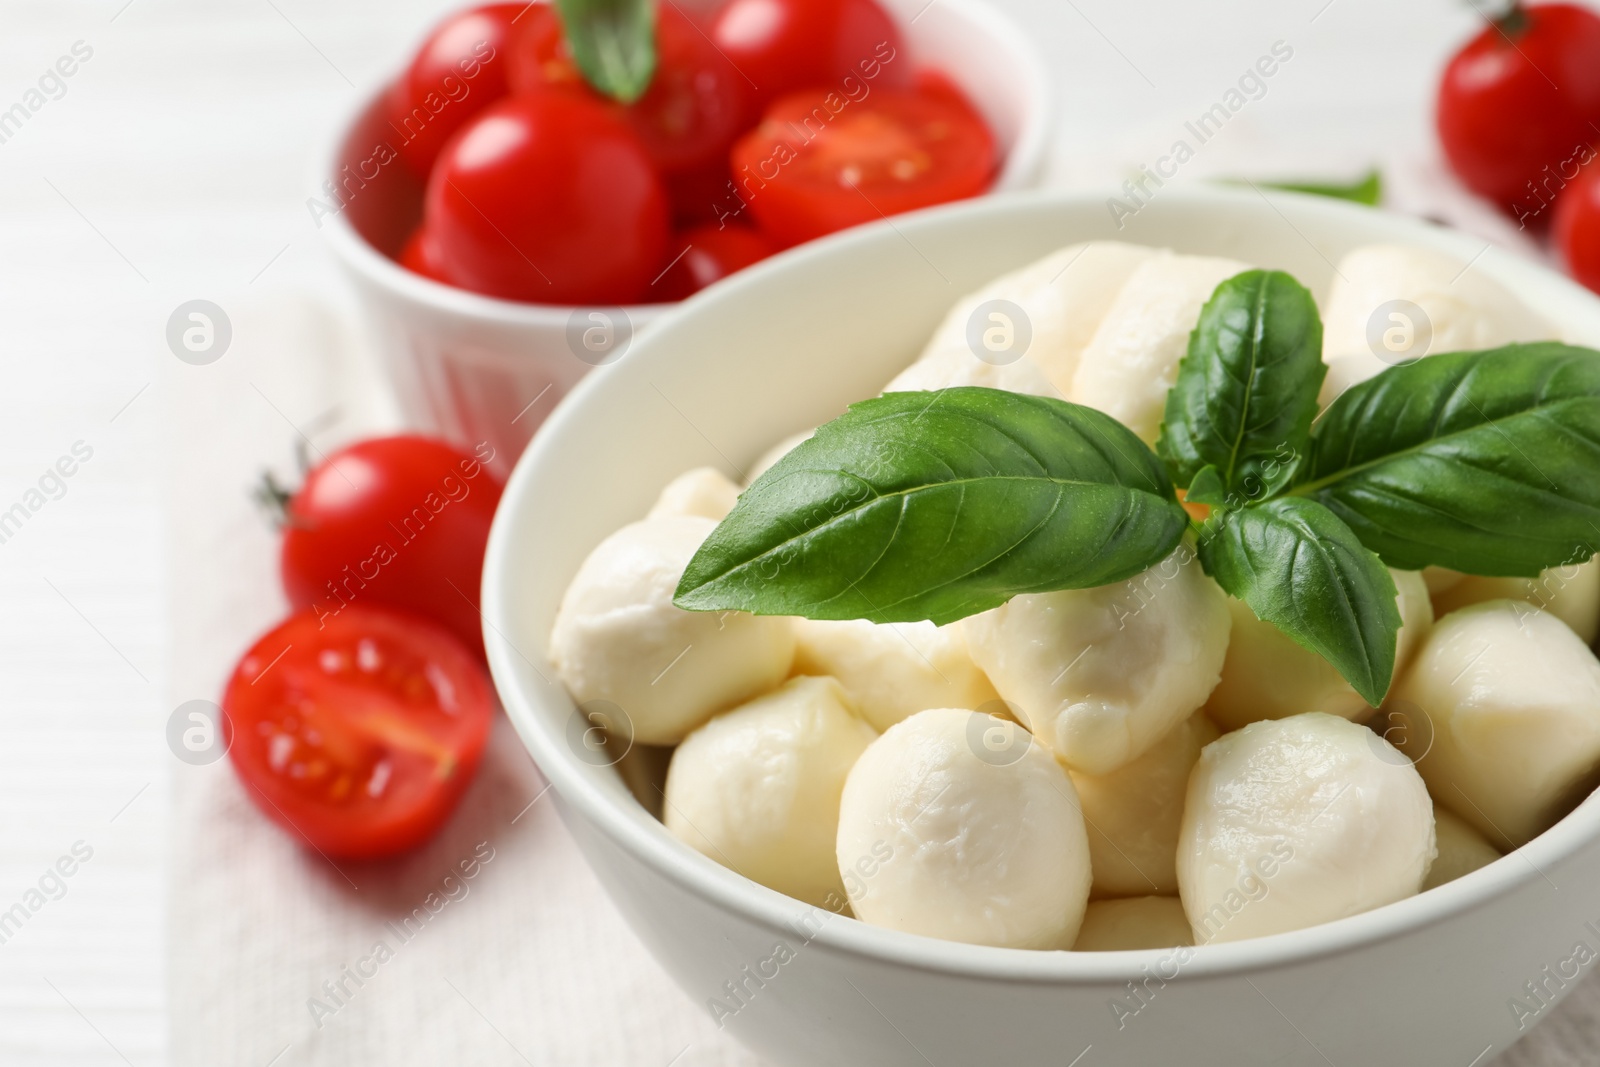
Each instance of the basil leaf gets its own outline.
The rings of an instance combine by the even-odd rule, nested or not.
[[[1434,564],[1478,575],[1533,576],[1545,568],[1592,555],[1600,541],[1600,352],[1550,342],[1516,345],[1488,351],[1434,355],[1409,365],[1390,368],[1344,392],[1327,410],[1315,429],[1310,457],[1292,493],[1323,502],[1390,566],[1411,570]]]
[[[1000,605],[1017,594],[1102,585],[1132,577],[1166,557],[1177,546],[1188,520],[1158,459],[1132,432],[1101,412],[1062,401],[973,386],[931,392],[893,393],[856,404],[758,478],[692,559],[677,589],[675,603],[688,610],[737,610],[825,619],[865,618],[878,622],[929,620],[942,624]]]
[[[1226,488],[1216,467],[1208,464],[1200,469],[1191,480],[1184,497],[1187,502],[1205,504],[1209,506],[1222,506],[1228,504]]]
[[[652,0],[553,0],[578,69],[592,88],[625,104],[635,102],[649,86],[657,64],[655,36],[655,7]]]
[[[1382,183],[1381,174],[1377,169],[1373,169],[1355,182],[1343,183],[1303,181],[1268,182],[1258,183],[1267,187],[1345,200],[1370,206],[1376,206],[1382,198]]]
[[[1353,531],[1328,509],[1310,500],[1286,497],[1213,515],[1202,529],[1198,550],[1203,567],[1226,591],[1246,602],[1260,619],[1276,626],[1295,642],[1329,661],[1370,705],[1380,705],[1390,685],[1395,665],[1398,632],[1402,622],[1393,578],[1378,557],[1362,545]]]
[[[1252,269],[1222,282],[1203,308],[1168,396],[1158,449],[1177,484],[1187,486],[1204,465],[1215,466],[1233,506],[1264,498],[1287,480],[1286,465],[1305,451],[1326,367],[1321,360],[1322,327],[1313,296],[1287,273]]]

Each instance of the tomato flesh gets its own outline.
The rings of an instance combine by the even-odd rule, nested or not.
[[[447,18],[429,34],[408,68],[385,96],[386,113],[400,154],[415,173],[426,178],[448,139],[482,110],[508,93],[505,56],[515,20],[525,5],[520,3],[498,3],[461,11]]]
[[[314,849],[333,858],[372,859],[409,850],[431,837],[447,820],[474,775],[488,737],[493,707],[490,686],[475,657],[445,630],[423,619],[373,607],[354,605],[335,617],[320,619],[310,611],[295,615],[259,639],[239,662],[224,692],[223,709],[232,738],[229,756],[249,795],[266,815]]]
[[[792,94],[774,103],[758,128],[737,143],[733,155],[735,182],[761,229],[789,245],[890,215],[980,194],[992,181],[996,160],[995,142],[985,124],[965,105],[945,97],[908,92],[876,91],[857,104],[821,89]]]
[[[1485,28],[1452,58],[1444,71],[1438,94],[1436,120],[1441,144],[1453,170],[1469,188],[1499,205],[1526,224],[1542,226],[1551,218],[1545,207],[1563,183],[1576,175],[1575,154],[1600,136],[1594,125],[1600,118],[1600,16],[1573,4],[1529,5]]]

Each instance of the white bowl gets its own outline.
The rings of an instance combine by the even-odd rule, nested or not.
[[[749,881],[678,843],[580,743],[584,722],[546,664],[546,640],[561,593],[583,558],[605,535],[644,513],[667,478],[695,465],[714,464],[733,474],[785,434],[814,425],[880,388],[919,348],[953,300],[992,278],[1074,240],[1115,238],[1283,268],[1325,295],[1335,260],[1357,244],[1394,241],[1446,250],[1508,286],[1573,342],[1600,340],[1600,300],[1548,270],[1495,251],[1466,236],[1386,213],[1308,197],[1205,189],[1164,191],[1118,231],[1101,196],[1033,194],[944,207],[839,236],[751,270],[689,301],[616,364],[592,375],[559,408],[513,472],[491,534],[482,590],[491,670],[514,726],[553,785],[564,817],[619,909],[696,1005],[733,1005],[724,982],[745,983],[744,1003],[725,1025],[740,1040],[778,1064],[1049,1065],[1107,1065],[1371,1064],[1454,1067],[1485,1063],[1520,1035],[1510,997],[1550,1014],[1523,986],[1540,981],[1551,1001],[1574,984],[1554,978],[1580,941],[1600,951],[1600,798],[1593,797],[1526,848],[1451,884],[1387,907],[1304,931],[1195,949],[1185,961],[1171,950],[1086,954],[1005,950],[925,939],[820,912]],[[782,941],[796,954],[782,966],[763,965]]]
[[[371,165],[375,147],[391,139],[380,92],[365,102],[342,131],[324,173],[340,191],[343,209],[317,220],[338,260],[360,294],[404,415],[413,427],[471,448],[484,440],[496,448],[495,465],[504,476],[548,411],[594,365],[623,357],[629,338],[671,309],[671,305],[589,308],[518,303],[482,296],[428,280],[400,267],[393,258],[421,218],[422,185],[401,161]],[[899,17],[910,63],[944,70],[960,85],[986,117],[1005,156],[993,190],[1008,191],[1035,187],[1045,168],[1053,102],[1042,61],[1025,36],[1009,19],[981,0],[887,0]],[[610,330],[610,344],[586,347],[580,340],[591,325]]]

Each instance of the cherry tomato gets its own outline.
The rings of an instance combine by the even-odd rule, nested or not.
[[[419,226],[403,247],[397,261],[404,267],[413,272],[433,280],[449,284],[449,280],[443,274],[437,262],[437,253],[425,227]]]
[[[386,96],[386,110],[400,154],[417,174],[426,178],[448,138],[489,105],[507,94],[505,54],[514,23],[524,3],[500,3],[469,9],[450,16],[430,33],[412,62]]]
[[[1587,148],[1580,161],[1584,164],[1577,178],[1568,185],[1555,202],[1552,225],[1552,237],[1571,274],[1580,282],[1592,290],[1600,293],[1600,165],[1593,165],[1597,152]]]
[[[935,96],[878,89],[860,103],[845,101],[836,111],[823,103],[843,100],[820,89],[784,96],[769,109],[760,126],[738,142],[733,153],[735,180],[761,229],[781,242],[791,244],[898,213],[976,195],[988,186],[995,168],[995,146],[988,128],[968,108]]]
[[[1575,173],[1574,154],[1597,137],[1593,123],[1600,122],[1600,17],[1581,7],[1560,3],[1518,7],[1474,37],[1447,65],[1439,88],[1436,119],[1442,146],[1451,166],[1466,185],[1524,221],[1548,222],[1543,206],[1563,181],[1548,177],[1565,168]]]
[[[297,613],[258,640],[239,662],[225,689],[222,705],[231,742],[228,754],[248,794],[266,816],[330,858],[370,859],[401,853],[427,840],[447,820],[476,771],[490,729],[493,706],[490,685],[474,657],[445,630],[423,619],[373,607],[353,605],[334,618],[321,620],[311,612]]]
[[[670,181],[678,175],[692,174],[724,162],[732,142],[755,118],[747,100],[747,84],[701,29],[670,3],[657,8],[657,66],[648,90],[629,106],[608,101],[586,85],[571,55],[559,17],[551,5],[539,2],[521,18],[511,44],[508,78],[515,93],[556,87],[578,92],[613,108],[634,129],[661,173]]]
[[[751,228],[734,224],[722,227],[708,223],[677,234],[672,246],[681,252],[656,285],[662,300],[680,300],[739,270],[769,256],[776,250],[770,241]]]
[[[515,96],[491,106],[447,145],[429,180],[423,213],[443,272],[458,286],[496,297],[552,304],[625,304],[641,299],[659,271],[669,234],[668,205],[663,187],[638,137],[607,107],[574,94],[551,92]]]
[[[280,568],[284,589],[293,608],[330,621],[357,605],[375,604],[423,615],[448,628],[469,648],[482,653],[482,622],[477,605],[486,540],[502,487],[484,465],[494,454],[487,444],[474,456],[427,437],[404,435],[363,441],[330,455],[310,472],[301,488],[286,501]]]
[[[903,88],[911,83],[911,70],[895,20],[874,0],[731,0],[716,15],[710,33],[719,50],[753,86],[761,103],[808,86],[821,85],[838,92],[847,87],[846,77],[875,88]]]

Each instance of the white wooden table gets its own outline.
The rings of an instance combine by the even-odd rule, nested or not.
[[[281,286],[337,287],[307,210],[317,155],[341,116],[447,5],[431,0],[81,0],[0,6],[0,523],[0,1024],[0,1063],[155,1065],[166,1061],[167,1028],[185,1026],[185,1004],[165,1002],[164,926],[191,918],[165,910],[168,789],[176,764],[164,737],[172,699],[163,595],[168,582],[201,582],[228,557],[163,560],[163,524],[187,521],[162,511],[164,431],[185,416],[162,386],[172,369],[163,334],[171,311],[187,299],[251,299]],[[1157,157],[1276,40],[1294,55],[1184,174],[1184,179],[1250,165],[1252,173],[1351,174],[1376,160],[1415,159],[1430,152],[1429,97],[1441,57],[1477,23],[1459,0],[1238,0],[1126,4],[1111,0],[1002,0],[1050,57],[1061,92],[1058,181],[1103,183]],[[66,478],[45,473],[76,448],[93,452]],[[76,47],[81,59],[70,78],[39,80]],[[5,125],[3,113],[19,102],[28,116]],[[6,927],[4,913],[20,903],[23,917]]]

